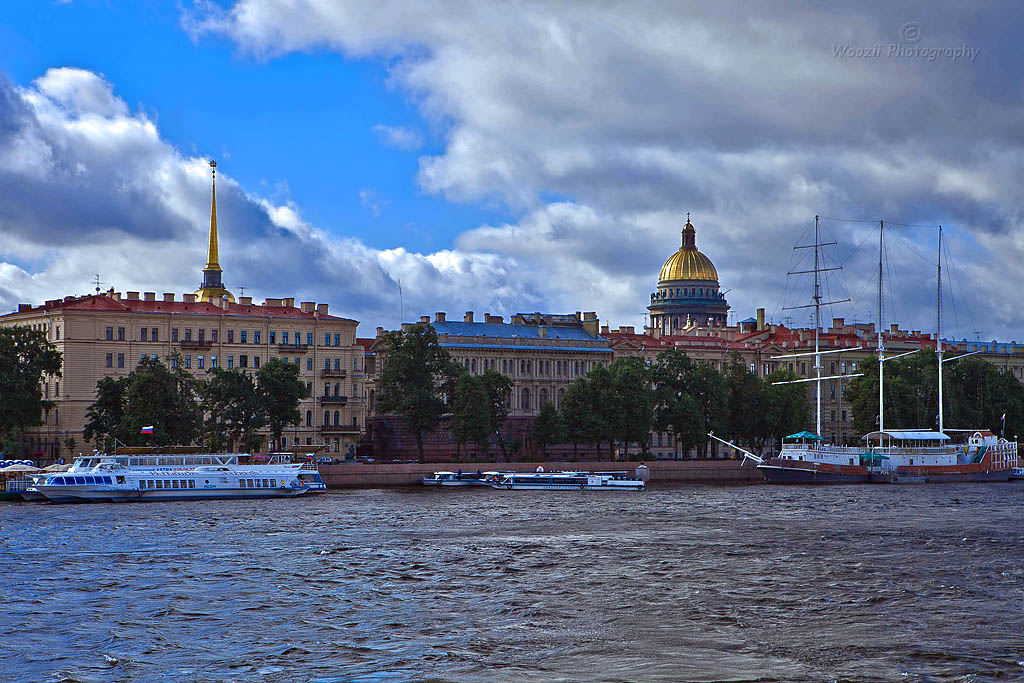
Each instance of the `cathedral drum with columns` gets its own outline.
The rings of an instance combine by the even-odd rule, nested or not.
[[[668,334],[690,327],[726,326],[729,306],[719,287],[718,274],[711,260],[696,248],[695,231],[688,214],[679,250],[670,256],[661,268],[657,290],[650,295],[650,327]]]

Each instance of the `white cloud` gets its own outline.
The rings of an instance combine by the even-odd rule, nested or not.
[[[772,311],[784,286],[791,247],[815,214],[945,224],[977,238],[968,261],[1021,260],[1023,245],[999,237],[1020,232],[1023,101],[1007,83],[1016,82],[1019,58],[1011,27],[1020,24],[1022,7],[1008,3],[985,17],[954,3],[889,6],[778,6],[757,15],[744,5],[651,0],[631,3],[517,3],[506,5],[450,1],[421,3],[239,0],[227,9],[186,15],[195,36],[211,31],[231,37],[243,51],[264,56],[328,48],[350,57],[385,57],[394,83],[408,91],[429,124],[444,130],[445,150],[420,158],[419,183],[424,190],[462,203],[499,199],[522,212],[516,223],[472,229],[455,241],[458,248],[512,258],[552,308],[595,307],[606,316],[636,323],[663,259],[675,248],[685,211],[693,211],[699,243],[715,261],[731,302],[743,318],[760,305]],[[984,48],[974,62],[908,58],[836,59],[833,46],[893,44],[907,20],[921,21],[922,46]],[[984,268],[966,269],[968,305],[999,334],[1013,336],[1024,321],[1009,293],[993,287]],[[909,325],[925,328],[932,315],[928,269],[903,266]],[[857,245],[855,224],[832,223],[846,251]],[[848,265],[857,287],[871,269],[858,254]]]
[[[384,124],[378,124],[373,127],[374,131],[385,145],[406,151],[412,151],[418,149],[423,146],[423,141],[421,136],[416,130],[402,126],[391,126]]]

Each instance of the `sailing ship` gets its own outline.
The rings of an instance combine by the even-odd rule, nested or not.
[[[765,460],[740,449],[747,458],[753,459],[769,483],[834,484],[1008,481],[1017,460],[1017,445],[984,429],[952,430],[970,434],[965,445],[952,444],[944,428],[942,366],[974,353],[944,358],[941,337],[941,279],[942,233],[939,225],[939,243],[936,341],[939,401],[938,430],[922,429],[886,429],[884,421],[884,363],[915,353],[919,350],[886,356],[883,335],[882,261],[884,232],[884,220],[879,223],[878,329],[877,356],[879,371],[879,399],[878,430],[862,436],[868,449],[827,444],[821,436],[821,381],[860,375],[821,376],[821,354],[819,342],[820,313],[821,301],[819,273],[827,270],[819,267],[820,236],[819,217],[815,216],[815,245],[815,263],[814,272],[815,350],[812,354],[793,354],[775,359],[814,355],[816,377],[795,382],[815,381],[817,385],[816,433],[804,431],[786,437],[778,456]]]

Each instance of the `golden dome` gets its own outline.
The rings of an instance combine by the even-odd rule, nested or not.
[[[710,259],[698,250],[695,245],[695,229],[688,220],[682,231],[682,245],[679,250],[668,258],[661,269],[659,276],[659,282],[682,280],[718,281],[717,271]]]

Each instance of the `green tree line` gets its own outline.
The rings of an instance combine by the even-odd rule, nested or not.
[[[984,429],[1013,438],[1024,430],[1024,385],[1009,372],[1001,371],[998,366],[977,357],[970,357],[943,365],[943,426],[947,429]],[[925,349],[904,358],[885,363],[885,428],[938,428],[938,390],[937,355],[932,349]],[[878,429],[878,362],[862,364],[863,377],[854,379],[849,385],[849,398],[852,406],[854,431],[863,434]],[[1005,414],[1005,427],[1001,418]]]
[[[169,367],[158,359],[146,358],[128,375],[121,377],[103,377],[97,384],[96,399],[88,409],[84,437],[106,451],[112,449],[116,440],[125,445],[185,445],[200,443],[213,451],[226,450],[230,441],[247,451],[257,450],[259,443],[258,431],[268,426],[274,439],[279,440],[284,429],[300,421],[299,402],[308,393],[296,366],[281,359],[272,359],[253,373],[240,369],[210,368],[206,378],[196,377],[184,369],[175,355]],[[141,428],[153,426],[153,434],[141,434]]]
[[[759,448],[805,426],[809,410],[803,385],[773,385],[797,377],[783,370],[762,380],[752,373],[737,353],[729,356],[721,371],[707,362],[690,359],[683,351],[665,351],[650,365],[639,357],[621,358],[608,365],[598,365],[569,386],[558,409],[550,402],[541,406],[532,424],[531,436],[542,452],[553,444],[593,445],[599,452],[619,446],[627,457],[632,446],[646,454],[650,432],[671,433],[680,452],[705,451],[708,431]],[[474,442],[485,455],[494,444],[507,460],[519,444],[507,444],[503,437],[512,382],[507,376],[489,369],[476,376],[465,371],[440,344],[433,326],[424,324],[387,334],[378,391],[378,411],[402,416],[405,427],[415,436],[420,461],[423,461],[423,437],[449,419],[458,454],[464,445]]]

